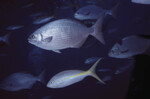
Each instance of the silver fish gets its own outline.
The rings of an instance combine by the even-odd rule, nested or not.
[[[95,70],[95,69],[97,65],[102,58],[99,59],[99,60],[95,62],[95,63],[90,69],[86,71],[78,70],[66,70],[59,73],[52,77],[48,83],[47,82],[47,87],[52,88],[61,88],[66,87],[73,84],[78,82],[84,79],[85,77],[90,76],[94,77],[95,78],[100,82],[103,84],[106,84],[96,75]]]
[[[150,0],[131,0],[132,3],[145,4],[150,4]]]
[[[8,30],[15,30],[23,28],[25,26],[13,25],[6,28]]]
[[[73,20],[65,19],[60,19],[49,23],[43,26],[30,35],[28,39],[28,42],[43,49],[47,50],[51,50],[58,53],[62,53],[58,50],[69,48],[80,48],[86,40],[90,34],[91,35],[93,36],[97,39],[104,44],[105,43],[103,37],[101,30],[102,26],[103,18],[103,16],[101,16],[94,25],[90,28],[89,28],[82,24],[77,21]]]
[[[90,64],[93,63],[99,59],[99,57],[93,57],[86,59],[84,63],[86,64]]]
[[[122,43],[121,45],[118,43],[115,44],[109,52],[108,54],[110,57],[119,58],[129,58],[135,55],[141,54],[145,52],[150,46],[150,39],[146,39],[138,36],[132,35],[133,36],[129,36],[122,39]]]
[[[93,19],[97,19],[101,16],[109,14],[110,15],[112,15],[112,10],[107,10],[95,5],[89,5],[85,6],[76,11],[75,15],[74,13],[74,18],[78,19],[79,20],[86,20]]]
[[[47,17],[42,17],[36,18],[33,22],[33,24],[40,24],[45,23],[49,21],[54,18],[53,16],[49,17],[51,16],[45,16]]]
[[[38,81],[42,82],[44,74],[45,71],[44,71],[37,77],[36,77],[28,73],[23,73],[21,72],[15,73],[9,76],[3,80],[0,84],[0,89],[2,89],[8,91],[18,91],[24,89],[30,89],[36,81]]]

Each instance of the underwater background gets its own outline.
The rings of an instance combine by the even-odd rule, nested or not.
[[[138,34],[150,35],[150,5],[143,5],[131,3],[130,0],[103,0],[103,3],[100,3],[101,0],[0,0],[0,37],[10,32],[10,43],[0,42],[0,82],[9,75],[16,72],[27,72],[36,76],[40,74],[45,68],[46,72],[45,77],[46,82],[57,73],[58,73],[64,70],[71,70],[75,69],[80,70],[87,70],[94,64],[85,64],[85,60],[91,57],[104,57],[97,67],[96,72],[99,77],[103,79],[107,79],[105,85],[101,84],[95,79],[91,77],[87,77],[82,81],[72,85],[64,88],[56,89],[47,88],[46,85],[39,82],[36,82],[31,89],[25,89],[20,91],[14,92],[5,91],[0,89],[0,99],[136,99],[140,98],[145,99],[143,95],[143,84],[145,81],[144,72],[150,64],[150,52],[147,52],[147,55],[139,55],[135,56],[135,59],[130,58],[124,59],[120,59],[108,57],[108,52],[112,47],[119,39],[129,35]],[[62,50],[61,54],[39,48],[35,46],[28,43],[27,39],[29,35],[42,26],[47,23],[56,20],[65,18],[70,19],[74,19],[74,13],[80,8],[91,3],[86,1],[96,2],[96,5],[102,6],[107,9],[111,9],[115,4],[120,3],[116,11],[116,19],[111,16],[107,15],[104,20],[103,27],[104,38],[106,42],[106,45],[103,45],[97,41],[94,37],[90,36],[84,45],[80,48],[70,48]],[[54,16],[54,18],[44,23],[38,24],[33,24],[34,17],[33,13],[43,13],[47,16]],[[12,30],[14,29],[6,29],[7,27],[13,25],[19,25],[23,28]],[[89,27],[93,25],[90,24],[91,21],[95,22],[95,20],[80,21]],[[108,69],[111,71],[105,72],[100,72],[100,69]],[[116,72],[122,68],[122,71],[119,73]]]

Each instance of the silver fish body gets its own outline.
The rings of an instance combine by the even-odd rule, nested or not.
[[[144,53],[149,47],[150,49],[150,39],[147,39],[133,35],[134,36],[129,36],[122,39],[122,43],[121,45],[118,43],[115,44],[109,52],[108,54],[110,57],[119,58],[128,58],[133,56],[136,55]]]
[[[100,18],[99,22],[94,26],[92,28],[88,28],[84,25],[76,21],[71,20],[67,19],[62,19],[51,22],[45,25],[37,30],[32,34],[30,35],[28,39],[29,43],[30,43],[39,47],[46,50],[51,50],[55,52],[60,53],[60,51],[58,50],[69,48],[77,48],[81,47],[86,40],[89,35],[93,35],[95,37],[100,41],[102,42],[104,41],[102,35],[101,31],[101,26],[103,18]],[[95,31],[97,30],[95,29],[100,29],[100,30]]]
[[[88,5],[86,6],[85,6],[76,11],[75,15],[74,13],[74,18],[78,19],[79,20],[86,20],[93,19],[97,19],[104,14],[106,14],[104,15],[108,14],[112,15],[112,12],[109,10],[104,9],[99,7],[95,5]]]
[[[75,70],[67,70],[62,72],[61,72],[55,75],[48,84],[47,86],[51,88],[61,88],[71,85],[84,79],[87,75],[88,74],[83,75],[75,76],[70,79],[66,79],[74,75],[76,75],[84,72],[85,71]],[[61,79],[58,79],[59,78]]]
[[[30,89],[36,81],[40,81],[41,83],[41,78],[39,78],[43,76],[43,73],[40,74],[39,77],[37,77],[27,73],[23,73],[19,72],[17,73],[15,73],[9,76],[3,80],[0,84],[0,89],[2,89],[8,91],[18,91],[24,89]]]

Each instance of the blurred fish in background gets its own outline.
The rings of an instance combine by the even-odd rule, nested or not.
[[[20,72],[12,74],[3,80],[0,84],[0,89],[2,89],[8,91],[18,91],[24,89],[30,89],[36,81],[42,82],[43,78],[45,71],[42,71],[44,72],[40,72],[42,73],[38,76],[37,77],[32,75],[28,73],[25,73],[21,72],[23,73]]]
[[[97,61],[100,57],[92,57],[87,59],[86,59],[84,63],[87,64],[91,64]]]
[[[17,30],[23,28],[25,26],[17,25],[13,25],[9,26],[5,29],[10,30]]]
[[[39,17],[34,18],[33,24],[42,24],[48,22],[55,17],[51,16],[41,16]]]
[[[142,54],[147,50],[150,48],[150,39],[148,38],[138,36],[134,35],[130,36],[128,36],[122,39],[121,44],[120,43],[116,43],[109,52],[108,54],[110,57],[119,58],[129,58],[135,55]]]
[[[114,12],[113,12],[116,8],[116,7],[112,9],[114,10],[107,10],[95,5],[88,5],[86,6],[85,6],[76,11],[76,13],[74,15],[75,18],[79,20],[86,20],[93,19],[97,19],[103,15],[103,14],[108,15],[106,14],[111,15],[116,16],[112,14],[114,14]]]
[[[146,4],[149,5],[150,4],[150,0],[131,0],[132,3],[142,4]]]

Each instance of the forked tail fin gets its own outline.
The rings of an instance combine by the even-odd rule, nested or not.
[[[105,43],[102,31],[102,26],[104,18],[104,15],[100,16],[100,17],[97,21],[91,28],[93,28],[94,32],[89,35],[92,35],[93,36],[103,44],[105,44]]]
[[[95,63],[87,72],[89,72],[90,75],[96,79],[103,84],[104,84],[106,83],[102,81],[97,75],[95,71],[95,69],[98,64],[101,60],[103,58],[99,58],[101,59],[98,59]]]

